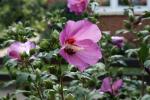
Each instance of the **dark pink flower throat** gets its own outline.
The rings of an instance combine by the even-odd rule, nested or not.
[[[70,38],[65,41],[66,46],[64,50],[68,55],[72,55],[76,53],[75,52],[73,48],[72,49],[71,45],[74,45],[75,39],[74,38]]]
[[[65,43],[68,44],[74,44],[75,40],[74,38],[70,38],[66,40]]]

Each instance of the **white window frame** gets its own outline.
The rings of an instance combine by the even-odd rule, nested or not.
[[[119,4],[118,0],[110,0],[110,6],[102,6],[104,7],[100,6],[102,7],[98,6],[93,9],[95,13],[97,13],[101,15],[123,15],[124,14],[124,10],[130,7],[126,6],[119,6]],[[143,13],[145,11],[146,11],[150,10],[150,0],[147,0],[147,5],[145,6],[134,6],[134,9],[133,7],[135,14],[139,15]]]

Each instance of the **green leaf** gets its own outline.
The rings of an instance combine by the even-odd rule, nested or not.
[[[149,54],[149,49],[147,45],[148,44],[142,44],[140,49],[138,53],[139,54],[139,58],[143,63],[145,61]]]
[[[114,59],[123,59],[124,58],[123,55],[113,55],[109,58]]]
[[[65,74],[65,77],[68,77],[74,79],[76,75],[76,72],[67,72],[69,73]]]
[[[89,96],[89,100],[99,100],[100,99],[101,100],[103,96],[103,95],[99,93],[100,92],[93,90],[95,91],[90,92]]]
[[[143,96],[141,100],[150,100],[150,95],[147,94]]]
[[[4,66],[8,67],[9,68],[13,68],[17,66],[17,62],[13,59],[11,59],[7,61]]]
[[[38,57],[41,58],[45,58],[49,60],[50,59],[54,56],[58,56],[57,55],[59,51],[59,49],[55,49],[55,50],[48,52],[50,53],[44,52],[42,52],[38,54]]]
[[[129,32],[128,30],[124,29],[119,29],[121,30],[117,30],[115,34],[117,35],[123,33],[121,34],[125,34]]]
[[[31,80],[35,80],[36,76],[35,75],[23,72],[19,73],[17,73],[17,77],[16,82],[22,84],[26,83],[31,81]],[[29,80],[30,80],[30,81],[29,81]]]
[[[88,74],[93,75],[94,74],[96,76],[101,76],[105,74],[106,74],[105,65],[106,64],[104,64],[100,62],[96,64],[89,68],[90,69],[85,70],[85,73],[90,73]]]
[[[145,15],[144,13],[143,18],[150,18],[150,12],[149,11],[145,11]]]
[[[124,20],[124,25],[129,31],[131,28],[131,24],[128,20]]]
[[[146,60],[144,63],[144,67],[146,68],[150,68],[150,60]]]
[[[148,35],[143,38],[143,43],[147,43],[148,39],[150,39],[150,35]]]
[[[12,81],[5,82],[2,86],[1,88],[5,88],[9,86],[14,84],[16,81],[17,80],[10,80]]]
[[[139,50],[140,49],[129,49],[124,52],[127,53],[127,56],[130,57],[133,55],[137,55]]]
[[[15,94],[26,93],[30,93],[30,91],[22,90],[17,90],[16,89]]]

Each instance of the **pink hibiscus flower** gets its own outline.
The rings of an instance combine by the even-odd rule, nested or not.
[[[100,89],[100,93],[104,93],[102,92],[106,93],[110,93],[110,94],[115,96],[119,94],[118,93],[119,89],[123,86],[123,82],[122,79],[116,80],[112,85],[112,78],[111,77],[108,77],[104,78]]]
[[[68,4],[67,5],[70,11],[70,12],[74,12],[78,15],[82,13],[86,10],[87,6],[88,6],[89,0],[68,0]]]
[[[30,50],[36,47],[34,43],[29,41],[25,43],[18,42],[14,42],[13,45],[12,43],[8,49],[8,56],[13,59],[20,60],[21,60],[21,54],[25,53],[24,52],[28,54],[29,54]]]
[[[68,21],[66,25],[64,30],[60,33],[60,38],[59,36],[60,42],[60,43],[62,47],[59,53],[60,53],[61,56],[63,56],[63,58],[71,64],[75,65],[80,71],[83,71],[91,65],[96,64],[101,57],[102,59],[102,55],[100,49],[100,48],[97,44],[97,43],[101,38],[101,32],[98,27],[97,25],[93,24],[90,22],[86,20],[82,20],[80,21],[76,21],[78,22],[72,21]]]

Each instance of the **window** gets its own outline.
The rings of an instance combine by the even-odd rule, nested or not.
[[[110,0],[96,0],[96,2],[98,2],[100,6],[106,6],[104,7],[109,6],[110,6]]]
[[[98,3],[93,4],[92,8],[94,12],[95,11],[96,13],[100,13],[102,15],[120,15],[124,13],[124,10],[128,8],[130,6],[128,6],[129,4],[132,5],[135,12],[135,14],[140,14],[144,11],[146,11],[150,10],[150,0],[94,0],[99,3],[97,4]]]
[[[146,6],[147,5],[147,1],[145,0],[130,0],[127,2],[124,1],[126,0],[119,0],[119,5],[124,6],[128,6],[126,5],[133,4],[135,6]]]

